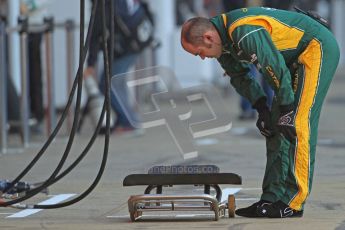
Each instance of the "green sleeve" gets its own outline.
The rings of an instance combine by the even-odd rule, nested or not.
[[[225,70],[226,74],[230,76],[230,82],[237,92],[242,96],[248,99],[253,106],[257,100],[262,97],[266,97],[266,96],[259,83],[251,76],[249,67],[247,63],[243,63],[236,60],[230,53],[226,53],[221,56],[218,60],[224,70]]]
[[[290,72],[287,67],[284,59],[282,55],[275,46],[269,34],[263,27],[247,25],[242,25],[235,29],[232,34],[233,40],[236,46],[243,57],[254,64],[259,68],[265,79],[273,89],[280,105],[288,105],[294,102],[294,94],[292,89]]]

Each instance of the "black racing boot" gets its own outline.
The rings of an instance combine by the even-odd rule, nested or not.
[[[244,208],[237,209],[235,212],[236,215],[246,217],[252,218],[255,217],[262,217],[258,215],[257,209],[260,207],[261,207],[272,204],[271,202],[263,200],[261,200],[257,202],[248,207]]]
[[[280,200],[278,201],[273,203],[269,205],[262,206],[257,209],[257,215],[261,217],[275,218],[279,218],[298,217],[302,217],[303,215],[303,210],[299,211],[295,210],[291,208],[287,205],[281,201]]]

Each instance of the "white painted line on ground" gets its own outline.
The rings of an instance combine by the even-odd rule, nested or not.
[[[49,199],[39,203],[39,205],[47,205],[56,204],[68,199],[71,197],[75,196],[77,194],[62,194],[54,196],[53,197]],[[41,211],[42,209],[26,209],[22,211],[21,211],[6,217],[7,218],[23,218]]]
[[[222,189],[222,198],[221,202],[223,202],[227,200],[229,195],[231,194],[231,195],[235,194],[241,190],[241,188],[226,188]]]

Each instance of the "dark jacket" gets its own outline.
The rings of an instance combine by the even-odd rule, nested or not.
[[[102,48],[102,26],[101,5],[99,0],[98,2],[96,12],[95,23],[93,28],[93,32],[90,39],[89,49],[89,53],[87,61],[88,66],[94,66],[97,60],[98,53]],[[140,1],[136,0],[132,0],[132,3],[133,4],[127,4],[131,1],[123,0],[111,0],[114,1],[114,14],[120,17],[125,22],[128,27],[131,27],[135,22],[135,16],[139,13],[140,7]],[[128,42],[116,24],[116,21],[114,17],[114,39],[113,45],[114,47],[113,53],[115,58],[119,57],[124,55],[134,53],[129,47]],[[109,10],[111,5],[110,0],[106,0],[105,3],[106,25],[108,29],[107,33],[108,41],[108,46],[110,49],[109,39],[110,31],[109,33],[110,23],[110,14]]]

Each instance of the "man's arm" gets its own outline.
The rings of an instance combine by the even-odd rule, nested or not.
[[[239,50],[242,57],[255,64],[259,67],[265,79],[273,89],[281,106],[291,105],[294,101],[294,95],[291,84],[291,76],[284,59],[280,52],[276,48],[269,34],[264,28],[259,26],[243,25],[235,29],[232,35],[236,46]]]
[[[271,85],[274,90],[280,106],[280,113],[277,125],[279,131],[285,138],[291,142],[294,142],[297,135],[294,123],[295,112],[294,103],[294,94],[291,83],[291,76],[284,59],[281,53],[277,49],[268,33],[264,28],[259,26],[244,25],[235,29],[233,33],[233,37],[240,52],[260,68],[266,81]]]
[[[270,123],[270,112],[268,107],[266,103],[266,96],[264,92],[258,82],[250,75],[249,68],[247,63],[242,63],[238,61],[229,54],[223,54],[218,60],[227,73],[230,77],[230,81],[238,93],[249,100],[254,108],[258,111],[259,116],[256,125],[262,134],[266,137],[271,137],[273,134],[273,130]]]
[[[230,82],[237,92],[242,96],[248,99],[253,106],[260,98],[266,97],[266,96],[259,83],[251,76],[250,71],[248,64],[240,62],[233,57],[229,54],[223,54],[218,60],[224,70],[225,70],[226,74],[230,76]]]

